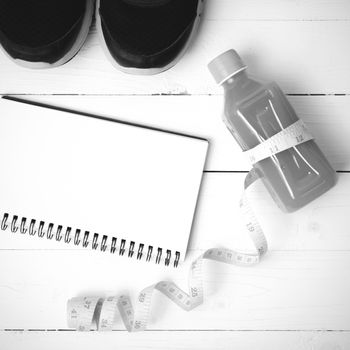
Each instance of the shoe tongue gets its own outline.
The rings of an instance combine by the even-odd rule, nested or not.
[[[122,0],[126,3],[134,6],[145,7],[157,7],[168,3],[173,0]],[[178,0],[174,0],[176,1]]]

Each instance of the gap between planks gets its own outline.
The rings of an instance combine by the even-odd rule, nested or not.
[[[287,332],[303,332],[308,333],[312,332],[327,333],[335,332],[342,333],[350,333],[350,329],[341,329],[337,330],[333,329],[262,329],[264,330],[258,329],[146,329],[145,332],[213,332],[244,332],[248,333],[259,332],[274,332],[278,333]],[[79,332],[74,329],[34,329],[26,329],[17,328],[13,329],[0,329],[0,333],[3,332]],[[110,332],[120,332],[127,333],[127,330],[115,329]],[[92,330],[89,332],[98,332],[93,330]]]
[[[0,96],[4,96],[21,97],[25,96],[28,97],[38,97],[42,96],[47,97],[53,96],[70,97],[78,96],[76,97],[159,97],[163,96],[170,97],[179,97],[188,96],[188,97],[195,96],[193,97],[200,96],[204,97],[219,96],[223,96],[223,93],[190,93],[184,92],[174,93],[168,92],[170,93],[149,93],[151,94],[144,93],[139,94],[137,93],[133,94],[129,93],[125,94],[119,93],[100,93],[102,94],[94,93],[16,93],[0,94]],[[350,96],[350,93],[285,93],[286,96],[297,97],[345,97]]]

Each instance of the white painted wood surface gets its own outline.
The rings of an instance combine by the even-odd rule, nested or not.
[[[350,265],[350,240],[348,217],[350,210],[350,125],[348,120],[350,108],[350,51],[348,41],[350,30],[350,0],[208,0],[200,34],[190,51],[174,69],[156,77],[132,77],[115,71],[103,55],[93,29],[85,46],[76,58],[63,67],[48,71],[31,71],[16,67],[0,53],[0,94],[24,94],[29,99],[207,137],[212,143],[186,263],[177,270],[139,264],[110,256],[73,249],[34,238],[27,238],[6,234],[0,235],[0,350],[73,348],[87,350],[99,347],[131,349],[298,349],[337,350],[350,348],[350,283],[348,278]],[[241,231],[237,206],[248,164],[221,121],[222,95],[207,72],[206,63],[218,53],[232,47],[238,49],[250,66],[250,71],[264,79],[278,80],[298,113],[307,123],[334,167],[341,172],[337,187],[305,208],[291,215],[282,214],[268,196],[261,184],[254,185],[249,194],[269,240],[271,250],[260,265],[248,269],[205,263],[205,304],[190,313],[183,312],[160,295],[155,295],[150,330],[142,334],[127,334],[119,321],[114,332],[105,335],[94,332],[83,334],[67,330],[65,319],[65,305],[67,298],[79,295],[114,295],[128,291],[132,297],[143,287],[160,279],[171,279],[186,289],[189,262],[204,250],[213,246],[249,248],[249,242]],[[154,95],[181,95],[186,96],[149,96]]]

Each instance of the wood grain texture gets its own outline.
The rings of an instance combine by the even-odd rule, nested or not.
[[[0,342],[6,350],[25,350],[30,349],[45,350],[49,349],[53,350],[70,349],[73,345],[75,349],[94,350],[103,344],[103,350],[113,350],[117,348],[135,350],[155,349],[180,350],[190,349],[197,350],[230,350],[234,349],[247,350],[260,350],[264,349],[275,350],[347,350],[350,346],[350,334],[342,332],[295,332],[291,331],[279,332],[261,332],[257,331],[247,332],[195,332],[191,331],[181,332],[159,332],[149,331],[144,333],[130,335],[125,332],[118,332],[99,334],[95,332],[90,333],[64,332],[0,332]]]
[[[350,263],[350,251],[304,251],[273,251],[260,264],[251,268],[237,267],[208,261],[204,266],[204,304],[190,312],[183,311],[159,293],[154,293],[149,330],[326,330],[349,330],[350,318],[350,284],[347,267]],[[0,318],[0,329],[67,329],[65,309],[67,300],[72,297],[85,295],[94,296],[129,295],[134,299],[142,289],[161,280],[172,280],[186,290],[190,263],[200,252],[190,252],[187,262],[177,270],[167,269],[151,264],[139,264],[128,259],[116,260],[113,256],[82,251],[74,253],[67,251],[5,251],[1,250],[0,255],[2,269],[0,273],[1,287],[0,309],[5,317]],[[121,319],[117,316],[115,329],[124,329]]]
[[[348,21],[350,18],[350,3],[346,0],[325,0],[321,1],[317,0],[295,1],[267,0],[263,2],[256,0],[206,0],[207,4],[204,16],[206,20],[222,21],[229,20],[241,21],[248,20],[253,22],[258,20],[271,21],[271,20],[278,21]]]
[[[127,292],[133,297],[143,287],[160,279],[171,279],[186,289],[189,262],[210,246],[220,246],[245,249],[252,247],[241,229],[237,205],[245,173],[206,173],[204,180],[186,263],[177,270],[139,264],[107,255],[66,248],[37,239],[1,234],[0,239],[0,350],[63,349],[88,350],[103,346],[106,350],[118,347],[125,349],[157,349],[346,350],[350,348],[350,313],[349,296],[350,238],[347,219],[350,205],[350,174],[340,174],[338,186],[321,198],[293,215],[285,215],[278,210],[261,185],[254,185],[249,194],[257,214],[267,234],[271,250],[261,264],[253,268],[245,269],[207,262],[205,266],[205,304],[191,313],[181,311],[159,294],[155,295],[150,327],[151,331],[131,335],[122,330],[102,335],[96,332],[80,333],[66,330],[65,311],[66,298],[79,295],[112,295]],[[301,118],[305,120],[333,165],[337,170],[350,172],[349,122],[350,96],[350,53],[348,39],[350,28],[350,0],[208,0],[199,34],[193,46],[177,66],[163,74],[151,77],[138,77],[125,75],[115,70],[103,55],[94,27],[81,52],[67,65],[53,70],[31,71],[16,66],[0,53],[0,94],[24,94],[28,98],[103,115],[115,116],[121,119],[207,137],[212,142],[206,171],[246,171],[250,168],[220,119],[222,108],[222,91],[215,85],[206,68],[208,61],[226,49],[236,48],[248,64],[252,74],[266,80],[276,80],[286,93],[294,95],[288,97]],[[124,329],[119,319],[115,329]],[[186,95],[182,96],[153,96],[149,95]],[[13,328],[28,329],[17,332]],[[34,328],[42,331],[27,331]]]

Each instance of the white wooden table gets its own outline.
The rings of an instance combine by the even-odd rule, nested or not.
[[[0,236],[0,350],[21,349],[124,349],[308,349],[337,350],[350,348],[350,235],[349,224],[350,202],[350,0],[208,0],[203,22],[197,40],[181,62],[172,70],[155,77],[128,76],[115,70],[105,58],[93,29],[84,47],[76,58],[63,67],[46,71],[33,71],[19,68],[0,54],[0,94],[15,94],[30,99],[207,137],[212,142],[207,164],[187,261],[182,267],[176,270],[134,263],[127,260],[81,250],[68,249],[33,238]],[[281,213],[261,185],[255,185],[250,194],[254,201],[256,211],[266,231],[271,249],[261,264],[253,268],[241,268],[212,263],[205,264],[205,304],[190,313],[183,312],[161,295],[155,295],[149,331],[138,334],[127,334],[120,321],[112,333],[80,333],[67,329],[65,309],[67,298],[82,295],[113,295],[127,292],[133,297],[144,287],[161,279],[171,279],[186,289],[189,263],[204,250],[213,246],[246,248],[249,243],[239,227],[238,201],[248,164],[243,158],[239,149],[221,121],[222,93],[215,85],[206,68],[207,61],[230,47],[238,50],[250,67],[250,72],[262,78],[277,80],[299,114],[307,123],[333,165],[339,172],[339,183],[334,189],[305,208],[291,215]]]

